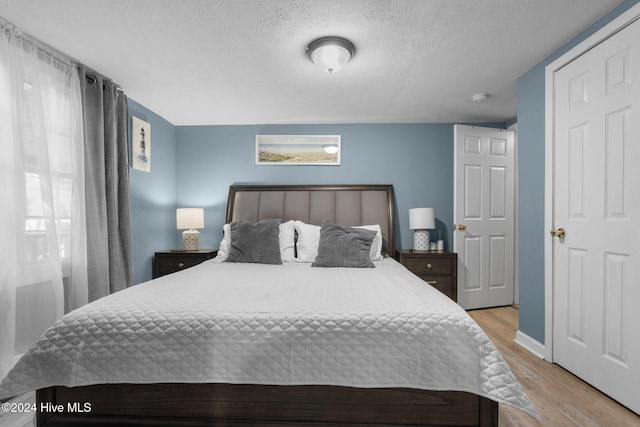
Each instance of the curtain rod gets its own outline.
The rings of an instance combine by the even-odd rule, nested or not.
[[[56,49],[22,31],[18,27],[11,23],[0,17],[0,27],[8,37],[15,37],[24,42],[36,48],[39,52],[49,56],[55,60],[66,66],[73,67],[77,64],[68,56]]]
[[[15,37],[37,49],[41,53],[50,57],[54,60],[65,66],[78,68],[81,64],[62,52],[20,30],[17,26],[0,17],[0,29],[3,30],[8,37]],[[87,73],[100,76],[103,80],[106,79],[113,83],[118,91],[124,91],[119,85],[109,78],[94,70],[89,67],[83,65]],[[96,78],[93,76],[87,76],[93,79]]]
[[[95,83],[100,78],[103,82],[103,86],[105,81],[109,82],[114,86],[116,90],[123,92],[125,91],[116,83],[111,79],[92,69],[83,64],[75,64],[78,68],[82,67],[84,70],[84,78],[91,84]]]

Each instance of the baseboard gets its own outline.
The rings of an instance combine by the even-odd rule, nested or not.
[[[516,343],[530,352],[541,359],[544,359],[545,351],[545,346],[527,335],[518,330],[515,337],[514,342]]]

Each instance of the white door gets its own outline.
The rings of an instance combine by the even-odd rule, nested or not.
[[[554,303],[553,316],[553,357],[554,361],[635,411],[640,413],[640,308],[640,192],[638,187],[640,177],[640,22],[636,22],[595,47],[557,71],[554,78],[554,181],[552,238]]]
[[[514,154],[514,131],[457,125],[454,128],[455,157],[454,162],[454,251],[458,253],[458,302],[464,309],[471,309],[513,304],[514,276],[514,195],[515,191]]]

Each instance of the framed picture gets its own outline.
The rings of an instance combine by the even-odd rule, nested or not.
[[[150,172],[151,168],[151,135],[150,124],[136,117],[132,117],[132,165],[133,169]]]
[[[257,135],[255,141],[255,161],[257,165],[340,165],[341,153],[341,137],[338,135],[324,135],[320,136],[312,135]]]

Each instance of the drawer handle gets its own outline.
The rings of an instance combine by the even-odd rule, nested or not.
[[[427,263],[429,264],[426,264],[426,268],[430,270],[432,268],[432,264],[431,263]]]
[[[437,285],[437,281],[428,281],[426,282],[430,285]]]
[[[180,262],[178,265],[179,268],[183,268],[184,267],[184,263]]]

